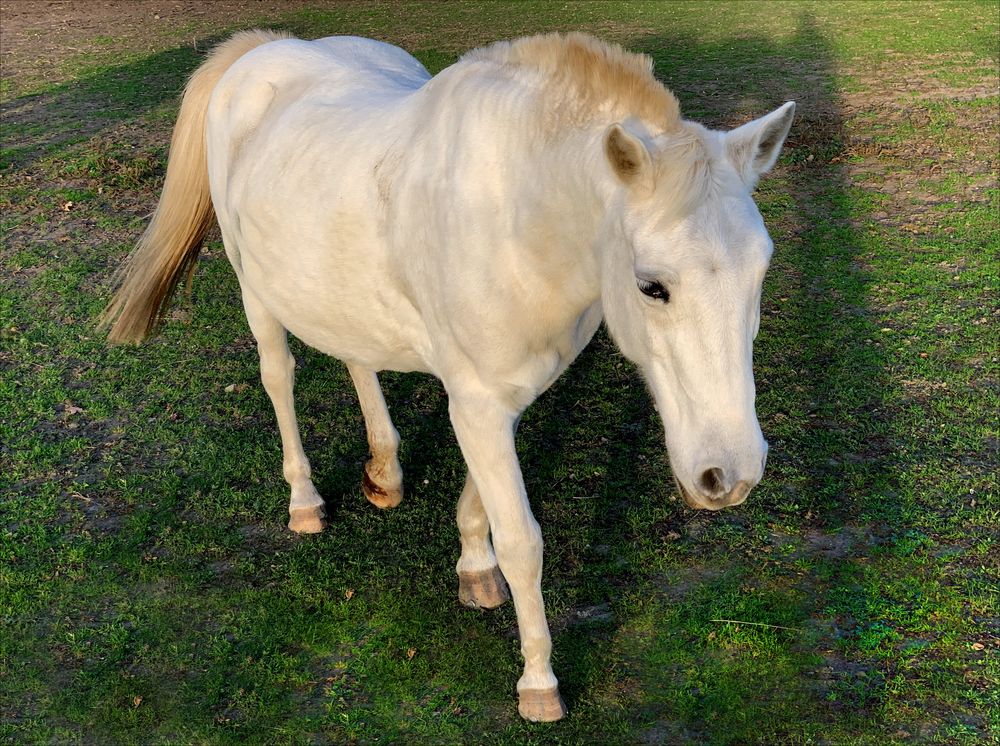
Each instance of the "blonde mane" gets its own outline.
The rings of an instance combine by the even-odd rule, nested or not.
[[[628,52],[618,45],[609,44],[584,33],[573,32],[568,34],[552,33],[499,42],[469,52],[461,58],[470,61],[490,61],[505,65],[536,70],[546,75],[549,81],[545,91],[563,115],[578,122],[592,120],[610,104],[614,113],[622,118],[633,116],[664,132],[676,130],[682,124],[677,98],[652,75],[652,59],[647,55]]]

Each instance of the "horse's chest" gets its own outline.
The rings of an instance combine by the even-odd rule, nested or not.
[[[465,349],[466,353],[475,359],[478,376],[485,381],[491,380],[505,388],[513,403],[523,407],[529,404],[558,378],[579,354],[595,333],[601,319],[601,310],[599,301],[586,308],[567,323],[546,328],[537,317],[535,326],[516,329],[502,323],[494,329],[483,329]]]

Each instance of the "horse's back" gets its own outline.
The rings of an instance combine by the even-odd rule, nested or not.
[[[377,40],[346,36],[334,36],[311,41],[306,41],[292,38],[275,41],[256,48],[236,62],[219,82],[218,89],[237,89],[243,84],[266,82],[279,89],[290,86],[314,86],[325,83],[335,85],[393,87],[412,89],[419,87],[431,77],[421,63],[403,49]]]
[[[345,69],[379,74],[384,78],[393,80],[402,87],[417,88],[429,79],[430,75],[424,66],[413,56],[399,47],[383,42],[367,38],[346,36],[335,36],[308,42],[321,48],[327,59],[340,65]]]
[[[292,38],[275,41],[253,49],[231,66],[216,86],[208,112],[208,127],[217,147],[225,141],[242,145],[249,134],[261,128],[268,116],[282,115],[289,109],[333,105],[336,101],[346,99],[361,105],[366,101],[404,96],[423,85],[431,77],[420,62],[402,49],[379,41],[357,37],[328,37],[314,41],[305,41]],[[230,163],[240,155],[238,147],[227,153]]]

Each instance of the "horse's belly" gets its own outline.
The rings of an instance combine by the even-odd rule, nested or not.
[[[426,331],[418,316],[404,298],[392,293],[380,292],[349,282],[337,282],[335,277],[328,282],[317,282],[317,278],[299,275],[289,276],[265,267],[253,259],[244,258],[242,282],[253,292],[284,327],[309,346],[346,362],[356,363],[375,370],[428,371]]]
[[[328,320],[311,318],[300,313],[289,319],[286,328],[308,345],[326,354],[346,362],[355,363],[376,371],[382,370],[431,372],[431,368],[422,352],[411,338],[399,333],[402,328],[392,319],[378,319],[369,314],[365,315],[353,314],[347,309],[340,308],[338,316],[332,323]]]
[[[380,244],[371,218],[353,210],[327,212],[320,225],[309,221],[321,211],[300,205],[296,212],[289,203],[287,211],[267,214],[261,208],[244,210],[236,243],[241,283],[250,289],[286,328],[305,343],[331,356],[378,370],[428,370],[428,331],[403,286],[392,275],[384,248]],[[279,202],[290,199],[287,194],[273,198]]]

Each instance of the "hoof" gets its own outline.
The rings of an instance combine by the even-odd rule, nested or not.
[[[319,505],[313,507],[290,509],[290,519],[287,527],[292,531],[301,534],[309,534],[321,532],[326,525],[325,514],[325,509],[323,505]]]
[[[396,489],[385,489],[374,481],[371,477],[368,470],[368,466],[366,464],[364,471],[362,486],[363,491],[366,497],[372,504],[381,509],[392,508],[398,506],[402,499],[402,491],[401,487]]]
[[[567,714],[568,710],[560,695],[557,686],[549,689],[539,690],[523,690],[519,692],[519,713],[524,719],[534,722],[548,722],[560,720]]]
[[[509,590],[498,565],[488,570],[468,572],[459,572],[459,598],[461,603],[468,607],[486,609],[492,609],[499,606],[509,599]]]

